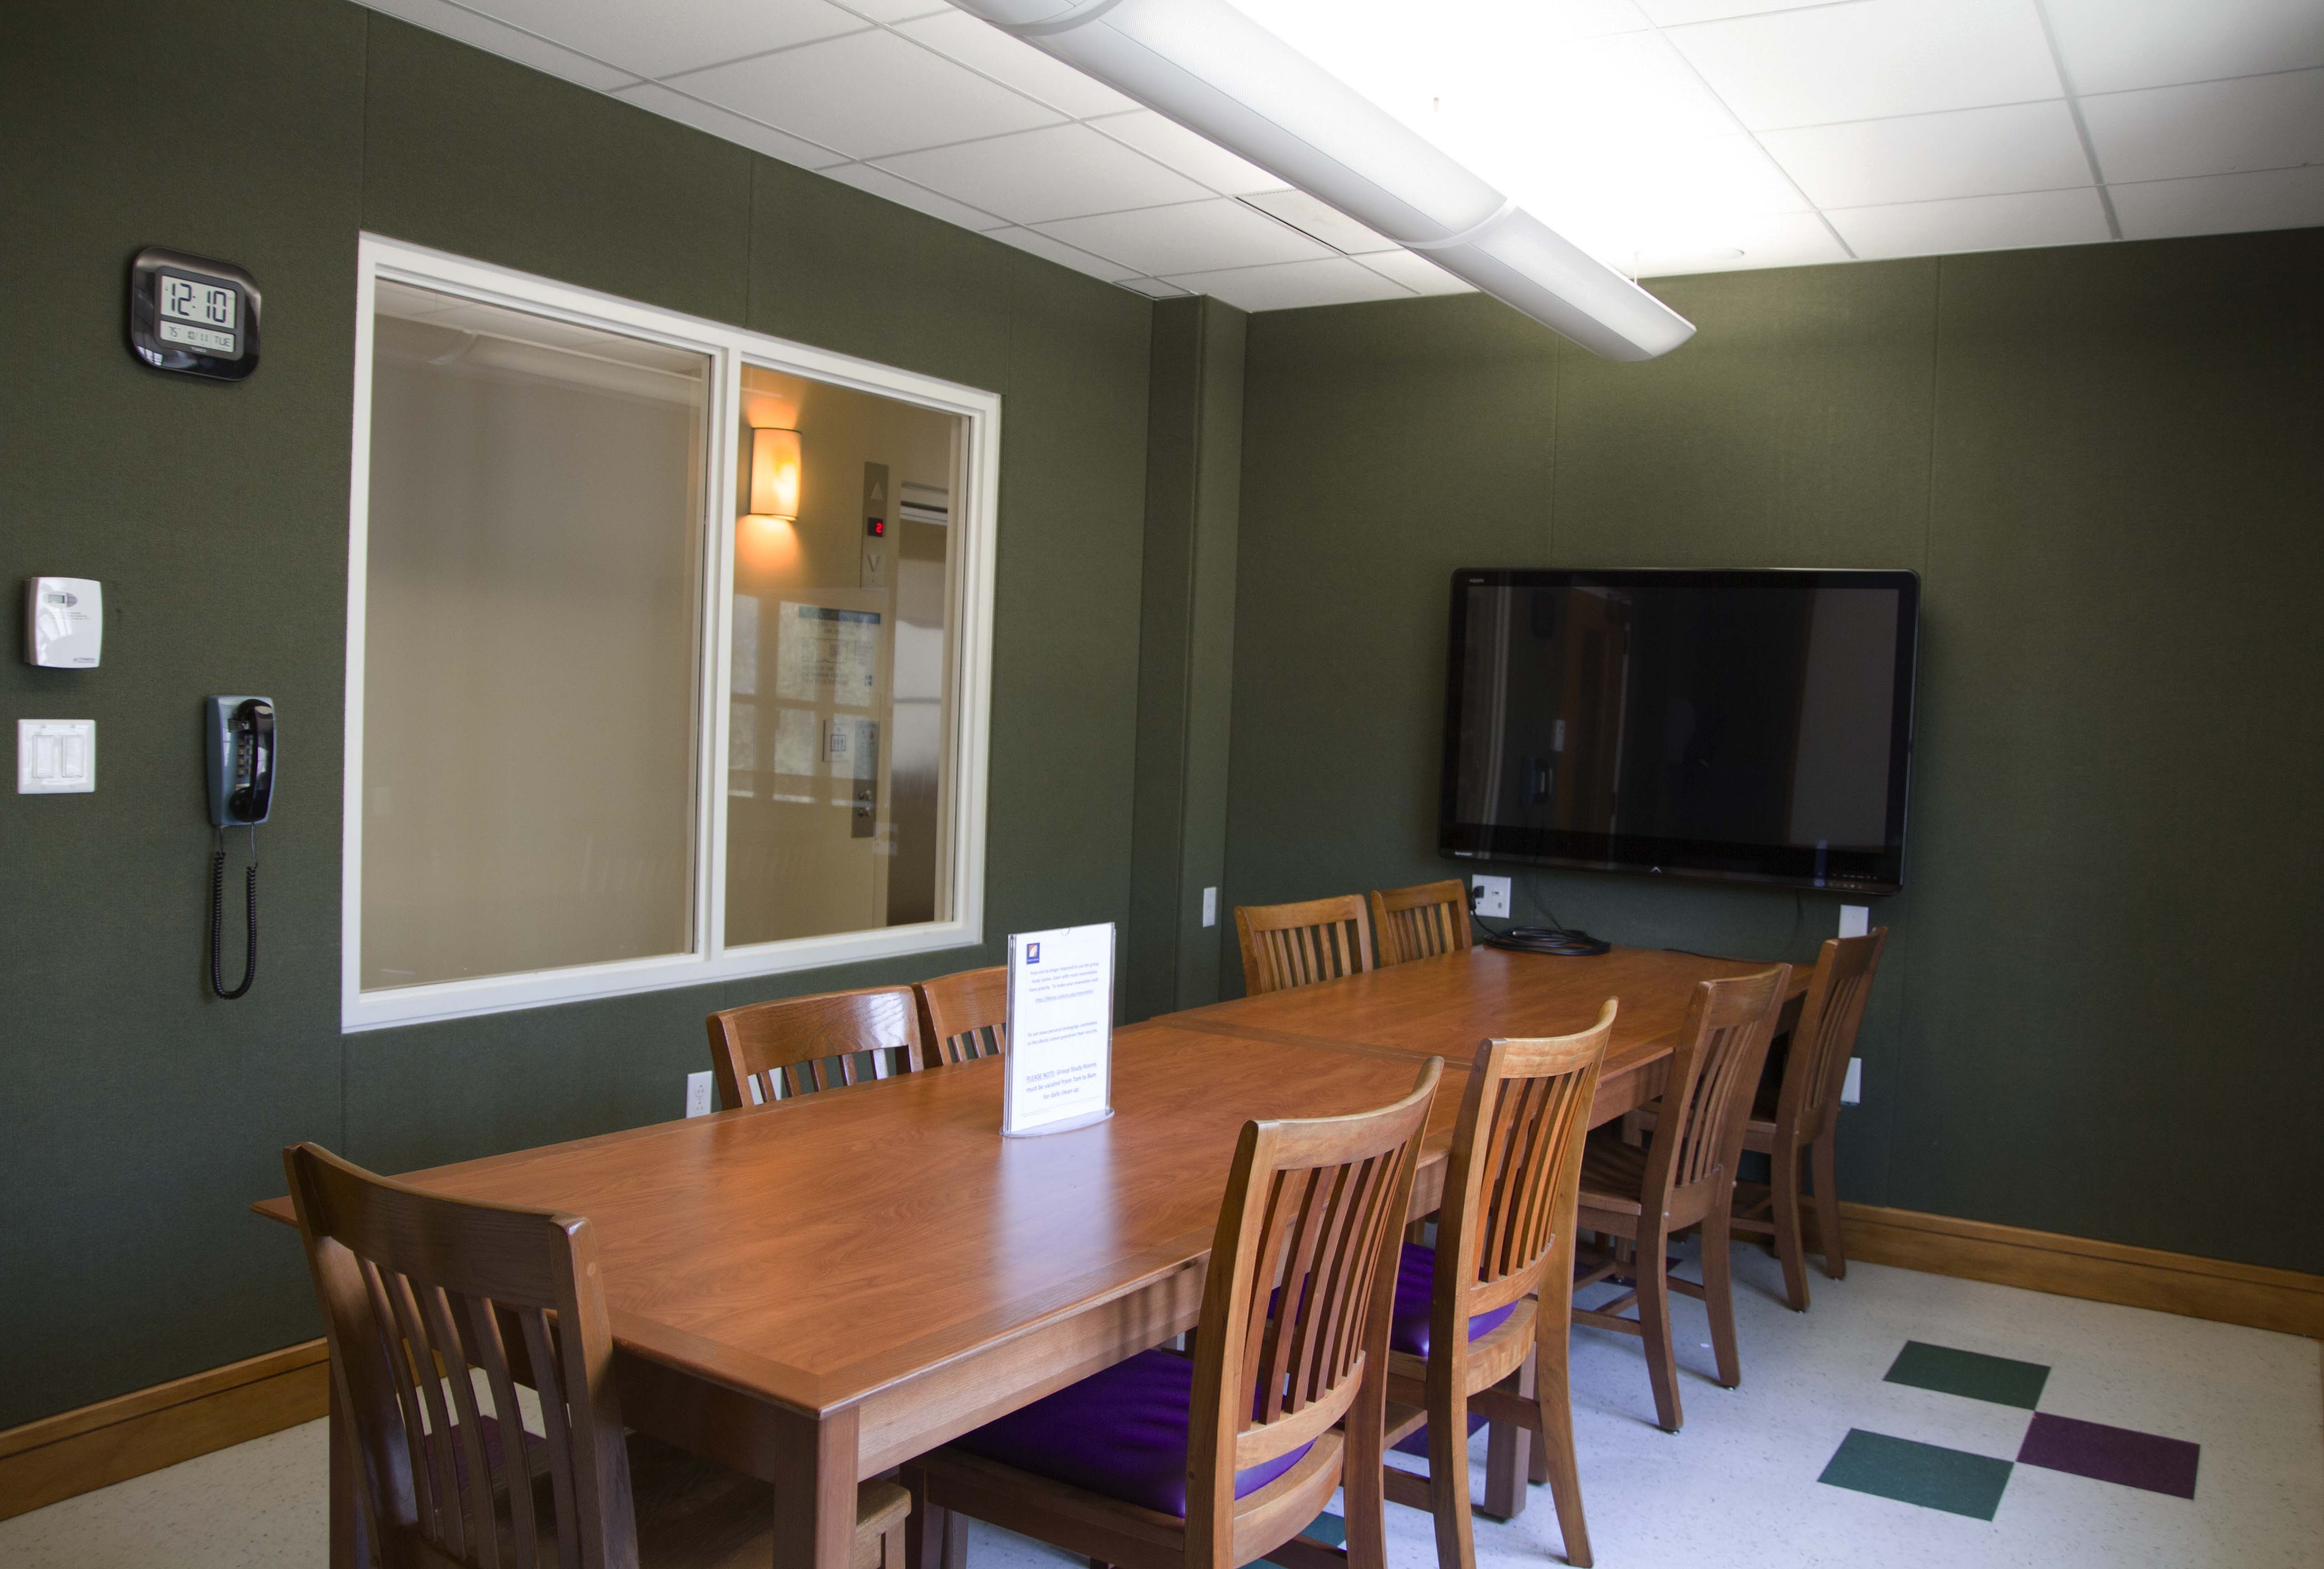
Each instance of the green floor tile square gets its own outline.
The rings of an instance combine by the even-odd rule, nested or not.
[[[1314,1542],[1333,1546],[1345,1546],[1346,1538],[1343,1518],[1328,1511],[1320,1513],[1300,1534]],[[1261,1560],[1252,1569],[1282,1569],[1270,1560]]]
[[[2034,1409],[2051,1371],[2047,1366],[1909,1341],[1886,1374],[1885,1380],[2028,1410]]]
[[[2013,1468],[2012,1462],[1852,1428],[1819,1478],[1823,1483],[1987,1521],[1994,1518]]]

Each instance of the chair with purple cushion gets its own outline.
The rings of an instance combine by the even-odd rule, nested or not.
[[[912,1500],[907,1557],[915,1569],[964,1569],[962,1517],[978,1518],[1123,1569],[1230,1569],[1264,1556],[1294,1569],[1386,1569],[1382,1452],[1394,1271],[1388,1262],[1405,1217],[1442,1059],[1428,1058],[1410,1095],[1379,1111],[1326,1119],[1246,1122],[1240,1134],[1214,1234],[1193,1358],[1145,1351],[972,1432],[903,1468]],[[1300,1536],[1344,1481],[1348,1544],[1345,1552]]]
[[[343,1558],[391,1569],[699,1569],[771,1561],[776,1504],[768,1484],[623,1429],[613,1377],[611,1332],[588,1221],[578,1216],[445,1197],[381,1178],[308,1143],[283,1151],[291,1196],[327,1334],[333,1384],[332,1466],[362,1494]],[[853,1569],[902,1569],[907,1494],[891,1481],[860,1485]],[[520,1387],[539,1397],[529,1413],[520,1402]],[[492,1408],[477,1397],[479,1373]]]
[[[1425,1424],[1429,1476],[1388,1471],[1385,1489],[1390,1500],[1428,1509],[1434,1517],[1440,1569],[1473,1569],[1468,1439],[1474,1421],[1490,1420],[1496,1449],[1508,1451],[1508,1472],[1550,1482],[1569,1564],[1591,1564],[1572,1428],[1566,1364],[1579,1171],[1598,1080],[1618,1005],[1609,999],[1591,1029],[1560,1038],[1480,1042],[1453,1131],[1434,1250],[1406,1243],[1390,1337],[1388,1439],[1392,1444]],[[1513,1499],[1486,1498],[1488,1511],[1508,1515],[1523,1509],[1521,1484]]]

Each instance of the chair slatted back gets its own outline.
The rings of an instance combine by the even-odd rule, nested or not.
[[[911,987],[898,986],[782,999],[709,1014],[706,1023],[723,1107],[728,1110],[916,1070],[924,1065],[917,997]]]
[[[1610,998],[1590,1029],[1561,1038],[1488,1040],[1480,1044],[1455,1126],[1439,1216],[1436,1282],[1432,1301],[1432,1345],[1465,1346],[1452,1326],[1532,1293],[1554,1260],[1570,1260],[1581,1163],[1602,1063],[1618,1012],[1618,1002]]]
[[[1731,1185],[1753,1097],[1790,979],[1791,965],[1781,964],[1766,972],[1698,983],[1668,1069],[1647,1169],[1646,1192],[1649,1214],[1675,1196],[1718,1178]],[[1715,1202],[1727,1204],[1723,1186]]]
[[[1379,965],[1383,967],[1421,958],[1470,950],[1473,943],[1468,892],[1461,881],[1454,879],[1391,891],[1374,891],[1369,895]]]
[[[964,1062],[1004,1054],[1007,1042],[1007,965],[999,965],[952,974],[918,983],[915,988],[918,1001],[921,1031],[930,1066]]]
[[[1235,910],[1247,994],[1257,995],[1370,970],[1375,967],[1364,900],[1353,894],[1321,900],[1271,906],[1241,906]]]
[[[1812,1140],[1838,1100],[1888,932],[1885,926],[1858,937],[1827,939],[1823,945],[1794,1032],[1779,1099],[1778,1124],[1790,1130],[1795,1143]]]
[[[1430,1057],[1406,1098],[1377,1111],[1334,1118],[1246,1122],[1240,1138],[1211,1253],[1196,1345],[1186,1515],[1190,1544],[1209,1537],[1215,1549],[1207,1558],[1190,1549],[1190,1561],[1231,1564],[1235,1473],[1314,1441],[1343,1418],[1378,1425],[1385,1416],[1387,1351],[1396,1269],[1386,1261],[1400,1238],[1442,1059]],[[1348,1417],[1360,1392],[1366,1405]]]
[[[370,1519],[377,1527],[382,1569],[634,1569],[637,1555],[629,1468],[612,1374],[612,1343],[588,1222],[575,1215],[449,1199],[394,1184],[306,1143],[283,1151],[291,1195],[323,1316]],[[520,1378],[539,1395],[539,1441],[527,1435],[515,1387]],[[481,1410],[471,1369],[483,1370],[493,1411]]]

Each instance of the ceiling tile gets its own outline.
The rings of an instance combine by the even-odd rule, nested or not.
[[[2112,183],[2324,163],[2324,69],[2088,97],[2080,104],[2104,176]]]
[[[635,80],[635,75],[441,0],[363,0],[368,8],[434,32],[526,66],[599,91],[610,89]]]
[[[1039,232],[1021,227],[1011,226],[988,231],[986,237],[996,239],[1024,251],[1107,281],[1120,281],[1137,275],[1137,271],[1063,243]]]
[[[1204,199],[1207,189],[1083,125],[1068,124],[882,159],[881,168],[1019,224]]]
[[[980,232],[1007,226],[1007,219],[921,187],[872,165],[851,163],[819,171],[825,176],[956,226]]]
[[[1665,233],[1646,235],[1629,257],[1614,256],[1617,264],[1638,278],[1770,267],[1816,264],[1846,261],[1849,255],[1818,215],[1810,211],[1743,217],[1700,226],[1692,235]]]
[[[1164,280],[1146,277],[1132,277],[1120,281],[1121,286],[1155,299],[1163,299],[1185,297],[1189,291]]]
[[[646,77],[659,77],[860,30],[864,20],[825,0],[687,0],[682,5],[639,5],[633,0],[466,0],[472,8]]]
[[[1147,154],[1222,195],[1236,196],[1284,188],[1286,181],[1150,110],[1090,121],[1093,128]]]
[[[1668,34],[1747,125],[1760,130],[2020,102],[2063,96],[2032,0],[1860,0],[1678,29]]]
[[[678,83],[687,92],[862,159],[1015,131],[1058,121],[1057,113],[984,78],[889,32],[873,30],[686,75]]]
[[[1474,286],[1449,273],[1419,254],[1398,250],[1366,254],[1358,258],[1364,266],[1422,296],[1474,291]]]
[[[1053,236],[1118,261],[1140,273],[1159,276],[1324,257],[1332,254],[1324,246],[1232,199],[1212,200],[1065,220],[1042,226]]]
[[[614,96],[635,106],[785,162],[816,170],[845,162],[844,154],[827,149],[655,83],[641,83],[616,90]]]
[[[1287,189],[1247,195],[1242,200],[1342,252],[1351,254],[1399,250],[1397,245],[1314,197],[1301,191]]]
[[[926,15],[942,14],[952,8],[942,0],[841,0],[845,7],[876,22],[890,24]]]
[[[2312,0],[2045,0],[2046,12],[2066,69],[2077,93],[2092,94],[2324,66],[2324,6]]]
[[[2076,189],[2048,190],[1829,210],[1826,215],[1861,258],[1883,258],[2104,242],[2110,237],[2105,215],[2094,187]]]
[[[1631,143],[1595,148],[1589,156],[1571,156],[1509,186],[1510,194],[1560,232],[1609,229],[1634,235],[1674,225],[1692,228],[1758,214],[1803,211],[1812,205],[1777,163],[1747,134],[1675,143]]]
[[[1831,0],[1640,0],[1641,5],[1656,25],[1675,26],[1829,4]]]
[[[1411,292],[1377,272],[1344,257],[1322,260],[1172,275],[1169,281],[1192,291],[1212,295],[1242,309],[1251,312],[1379,300],[1412,298]]]
[[[1346,64],[1382,56],[1411,58],[1412,51],[1443,34],[1465,41],[1521,31],[1548,42],[1564,42],[1651,28],[1653,21],[1637,0],[1443,0],[1426,12],[1429,27],[1415,27],[1416,13],[1409,0],[1236,0],[1236,8],[1337,74]]]
[[[2324,164],[2307,167],[2115,185],[2109,188],[2126,239],[2324,226]]]
[[[965,13],[949,9],[942,14],[900,25],[896,31],[955,60],[1074,117],[1132,111],[1139,106],[1136,102],[1068,65]]]
[[[2006,192],[2052,189],[2090,184],[2090,170],[2065,102],[2052,101],[1766,133],[1760,140],[1814,201],[1827,208],[1934,200]]]

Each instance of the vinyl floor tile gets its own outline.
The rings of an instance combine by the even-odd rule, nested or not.
[[[1993,1519],[2014,1468],[2010,1461],[1858,1429],[1851,1429],[1817,1480],[1826,1484],[1982,1520]]]

